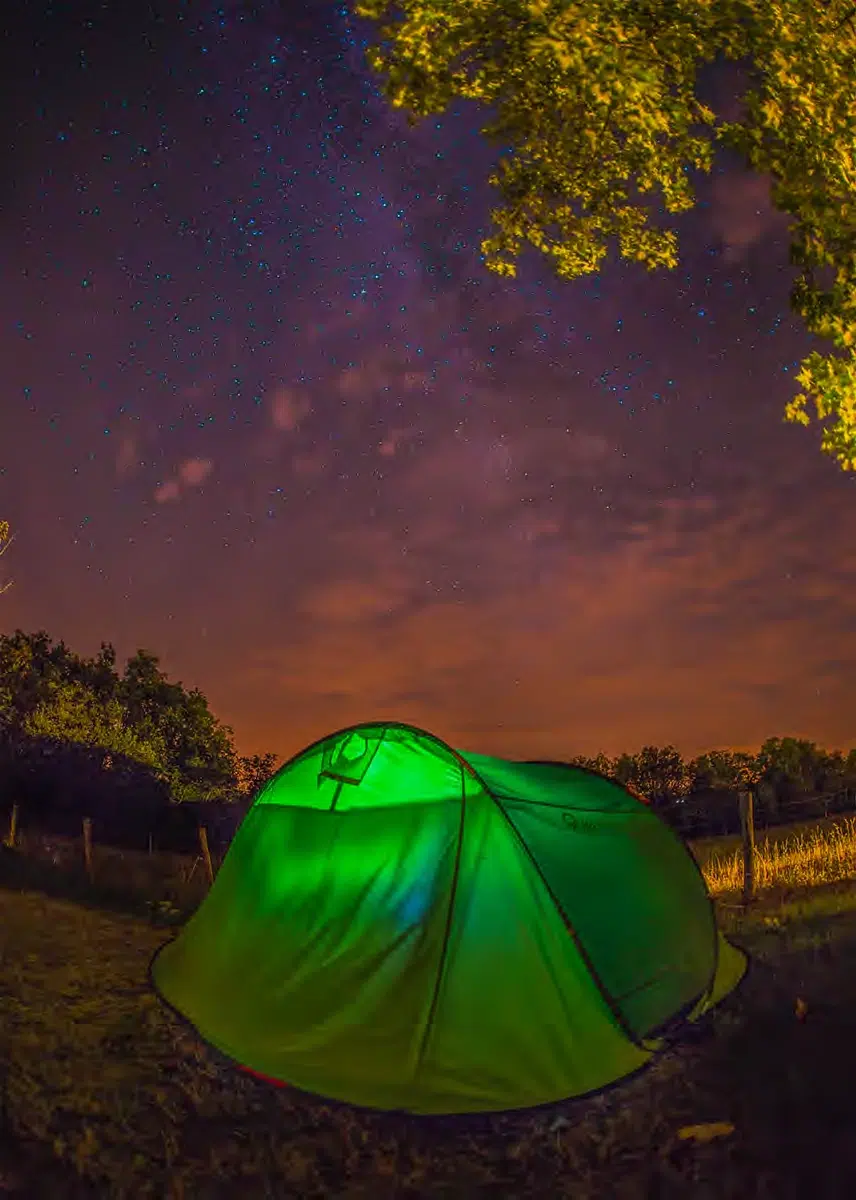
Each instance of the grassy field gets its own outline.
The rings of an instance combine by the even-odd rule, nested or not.
[[[238,1197],[474,1197],[485,1196],[638,1197],[840,1198],[856,1195],[856,1142],[853,1138],[856,1061],[856,887],[842,883],[760,903],[750,916],[723,908],[722,922],[753,955],[751,972],[738,992],[696,1030],[639,1075],[592,1099],[569,1102],[542,1111],[488,1118],[422,1120],[332,1105],[246,1077],[199,1043],[159,1003],[146,987],[147,962],[169,932],[140,915],[106,910],[108,894],[94,908],[33,890],[19,891],[7,854],[0,893],[0,1193],[56,1199],[84,1196],[203,1198]],[[708,1142],[680,1135],[687,1127],[721,1122],[730,1131]]]
[[[761,889],[786,889],[830,883],[856,876],[856,816],[841,815],[757,831],[757,879]],[[208,889],[202,859],[174,854],[124,851],[98,845],[94,846],[95,892],[106,902],[112,896],[124,911],[133,898],[140,911],[159,906],[168,910],[189,912],[201,901]],[[82,874],[83,852],[81,840],[18,834],[17,886],[31,885],[63,896],[92,894],[93,888],[84,885]],[[697,839],[688,843],[704,874],[711,892],[724,900],[740,891],[742,883],[742,859],[739,836]],[[214,853],[215,869],[220,860]]]
[[[847,816],[770,829],[757,837],[755,852],[755,880],[761,891],[810,888],[856,878],[856,818]],[[724,898],[736,895],[742,887],[743,877],[742,851],[739,838],[714,838],[691,843],[690,847],[702,870],[712,895]]]
[[[842,826],[846,826],[854,820],[853,814],[839,814],[825,818],[814,818],[810,820],[775,826],[756,830],[756,844],[761,848],[797,838],[819,835],[824,836]],[[724,858],[740,851],[741,841],[739,834],[692,839],[688,842],[697,860],[703,866],[711,857]]]

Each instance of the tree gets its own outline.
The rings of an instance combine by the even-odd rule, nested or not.
[[[173,796],[177,801],[233,798],[236,788],[236,763],[231,729],[219,722],[211,712],[205,697],[198,689],[186,690],[181,684],[171,682],[160,669],[158,656],[140,649],[127,663],[119,687],[119,695],[133,727],[145,741],[164,745],[165,763]]]
[[[737,152],[752,169],[771,176],[773,205],[792,217],[790,261],[800,269],[789,299],[811,333],[830,340],[842,355],[825,357],[812,351],[796,377],[803,390],[786,406],[785,419],[808,425],[810,403],[822,428],[821,447],[845,469],[856,469],[856,5],[846,0],[469,0],[357,0],[356,13],[376,23],[378,42],[368,50],[368,62],[382,76],[387,97],[413,120],[445,111],[454,100],[477,101],[489,114],[481,133],[501,150],[497,171],[489,178],[502,203],[490,213],[492,232],[480,245],[488,270],[514,277],[519,256],[527,243],[546,257],[559,277],[569,280],[598,270],[614,238],[622,257],[653,269],[678,265],[676,234],[650,224],[650,195],[659,191],[667,214],[686,211],[695,205],[690,169],[710,172],[717,144]],[[742,120],[722,121],[696,97],[696,69],[718,58],[751,62],[755,85],[745,94]],[[832,268],[835,282],[824,292],[815,272]]]
[[[278,756],[271,751],[262,755],[238,756],[236,774],[239,792],[245,797],[252,798],[272,777],[276,773]]]
[[[0,726],[10,746],[37,737],[101,749],[152,768],[175,800],[233,799],[237,788],[236,763],[231,730],[214,717],[203,694],[167,680],[155,655],[141,650],[128,661],[121,676],[117,673],[115,649],[104,642],[95,656],[86,659],[70,651],[62,641],[54,643],[45,631],[29,634],[20,631],[0,637]]]
[[[701,791],[709,789],[737,791],[754,786],[757,781],[759,770],[756,757],[745,753],[726,750],[713,750],[697,757],[690,765],[693,791]]]
[[[27,717],[38,705],[49,699],[51,685],[69,680],[79,668],[81,661],[69,651],[63,642],[54,643],[45,630],[27,634],[19,629],[14,634],[0,635],[0,719],[7,729],[20,729]]]
[[[844,779],[845,785],[849,787],[856,784],[856,746],[849,751],[844,760]]]
[[[33,738],[45,738],[58,743],[71,742],[106,752],[102,761],[108,766],[111,755],[119,755],[149,767],[159,774],[163,772],[165,756],[163,745],[154,740],[146,741],[130,725],[123,707],[117,698],[102,699],[90,688],[79,682],[68,681],[52,682],[48,685],[48,695],[27,715],[22,726],[23,732]]]
[[[838,786],[837,782],[839,765],[843,768],[843,757],[828,752],[809,740],[791,737],[766,739],[759,752],[758,761],[764,779],[774,787],[779,795],[787,798],[820,793]]]
[[[14,539],[10,531],[10,526],[8,521],[0,520],[0,558],[4,555]],[[10,580],[0,585],[0,594],[8,590],[12,585],[12,581]]]
[[[609,757],[602,753],[598,753],[595,757],[583,756],[582,755],[573,757],[570,761],[570,765],[578,766],[584,769],[591,771],[609,778],[613,777],[614,771],[614,763]]]
[[[637,755],[622,755],[615,761],[614,772],[617,779],[655,804],[667,804],[684,797],[689,790],[691,779],[690,770],[677,749],[672,745],[664,747],[645,746]]]

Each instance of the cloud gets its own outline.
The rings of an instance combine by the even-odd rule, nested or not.
[[[390,384],[395,375],[385,355],[366,363],[344,369],[339,375],[335,385],[340,393],[345,399],[356,399],[381,390]]]
[[[297,477],[303,479],[317,479],[327,473],[329,462],[326,455],[319,450],[313,453],[299,454],[294,456],[291,463],[292,469]]]
[[[175,501],[181,496],[181,486],[177,480],[170,480],[159,485],[154,494],[155,501],[160,504]]]
[[[430,447],[413,456],[401,484],[403,499],[417,511],[452,520],[459,526],[462,511],[497,514],[511,510],[516,518],[521,501],[531,504],[560,484],[587,483],[595,472],[603,479],[610,473],[610,460],[619,461],[615,449],[603,437],[585,432],[534,427],[503,435],[486,425],[469,432],[458,431],[434,441]]]
[[[311,402],[305,393],[297,389],[282,386],[277,388],[273,393],[270,399],[270,410],[272,423],[276,429],[286,432],[296,432],[312,410]]]
[[[401,446],[417,434],[418,430],[412,427],[392,428],[378,445],[378,452],[381,457],[394,458]]]
[[[381,580],[376,578],[343,578],[324,585],[310,594],[304,603],[304,608],[315,620],[332,624],[363,624],[368,620],[391,615],[406,601],[410,592],[405,579],[397,579],[394,573]]]
[[[175,477],[160,484],[154,494],[155,501],[160,504],[177,501],[184,491],[188,488],[201,486],[208,477],[213,469],[213,463],[210,459],[196,458],[189,458],[180,463]]]
[[[726,261],[738,261],[743,258],[747,249],[772,233],[781,232],[787,225],[790,218],[773,207],[771,192],[771,177],[767,174],[748,173],[740,174],[736,171],[714,177],[712,184],[709,213],[711,223],[724,248],[723,255]]]
[[[215,382],[211,379],[199,380],[192,383],[181,389],[180,394],[182,398],[192,400],[209,399],[215,392]]]
[[[138,453],[137,441],[133,436],[125,435],[120,437],[116,458],[116,473],[119,478],[125,477],[133,471],[137,463]]]
[[[191,458],[184,461],[179,468],[179,478],[184,485],[196,487],[201,485],[209,475],[214,467],[211,459]]]
[[[782,555],[812,542],[800,512],[772,512],[760,492],[743,494],[730,509],[705,498],[657,503],[618,540],[542,513],[520,513],[516,525],[487,521],[458,531],[465,557],[478,553],[472,581],[464,580],[459,599],[430,581],[439,579],[455,539],[427,513],[405,542],[388,531],[362,535],[357,528],[344,529],[325,549],[325,561],[334,565],[321,585],[306,588],[296,637],[282,656],[255,658],[253,684],[272,712],[301,713],[297,725],[290,725],[294,748],[333,727],[383,715],[433,729],[456,745],[507,755],[550,756],[632,750],[645,743],[675,743],[688,755],[717,745],[756,746],[767,736],[791,732],[814,738],[831,711],[848,712],[849,679],[856,668],[856,561],[837,553],[849,545],[844,517],[837,530],[827,530],[829,569],[819,576],[793,562],[790,581],[781,574]],[[843,745],[853,738],[843,714],[837,736]]]

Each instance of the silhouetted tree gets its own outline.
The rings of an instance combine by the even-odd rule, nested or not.
[[[615,760],[614,769],[615,777],[639,793],[655,805],[662,806],[672,803],[687,796],[691,782],[691,776],[689,768],[676,748],[670,745],[665,747],[645,746],[635,755],[623,754]]]
[[[236,773],[239,793],[246,798],[252,798],[272,777],[276,773],[278,757],[273,751],[261,755],[239,756],[237,762],[237,769]]]

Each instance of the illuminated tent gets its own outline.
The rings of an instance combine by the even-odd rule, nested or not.
[[[238,830],[208,896],[177,938],[157,952],[151,978],[162,998],[192,1023],[205,1040],[248,1069],[323,1096],[372,1107],[426,1113],[474,1112],[524,1107],[589,1092],[622,1077],[647,1062],[677,1021],[696,1018],[739,982],[746,958],[720,935],[701,873],[677,836],[646,805],[615,782],[585,770],[559,765],[515,763],[453,750],[429,734],[397,723],[375,723],[332,734],[293,758],[260,792]]]

